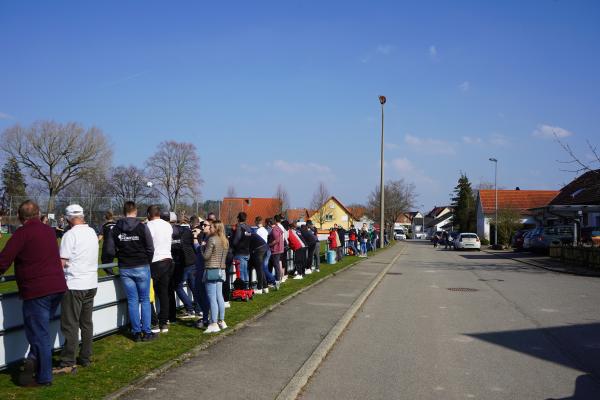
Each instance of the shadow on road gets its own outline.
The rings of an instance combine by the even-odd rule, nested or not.
[[[533,329],[483,333],[467,333],[466,335],[503,347],[580,371],[585,373],[576,379],[573,396],[555,400],[566,400],[600,399],[600,323],[593,323]]]

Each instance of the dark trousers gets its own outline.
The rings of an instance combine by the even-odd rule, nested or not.
[[[271,254],[271,256],[269,260],[270,267],[274,272],[276,281],[281,281],[282,278],[281,273],[280,265],[281,255],[283,254]]]
[[[305,272],[306,258],[306,248],[301,248],[299,249],[294,251],[294,260],[293,260],[296,273],[300,275],[304,276]]]
[[[76,353],[79,342],[79,330],[81,330],[81,349],[79,353],[80,362],[83,364],[89,363],[92,353],[93,331],[93,326],[92,315],[94,298],[98,289],[95,288],[87,290],[68,290],[62,298],[61,307],[61,330],[65,340],[61,356],[61,366],[73,366],[76,362]]]
[[[320,268],[320,261],[321,257],[320,250],[320,242],[316,242],[315,246],[314,255],[314,265],[317,270]]]
[[[341,246],[336,248],[336,259],[337,261],[341,261],[343,257],[343,247]]]
[[[30,346],[30,350],[27,358],[37,361],[36,379],[38,383],[47,383],[52,381],[52,351],[53,339],[50,334],[49,328],[50,320],[54,316],[63,296],[63,293],[59,293],[23,301],[22,309],[25,333]]]
[[[312,267],[313,260],[314,256],[318,243],[318,242],[308,246],[306,264],[306,268],[309,269]],[[318,266],[315,267],[318,268]]]
[[[209,303],[203,279],[205,269],[203,265],[196,265],[194,291],[195,289],[194,296],[198,304],[203,315],[202,321],[206,324],[208,324],[209,318]]]
[[[150,265],[151,273],[155,295],[155,299],[158,300],[158,316],[159,324],[166,325],[169,320],[170,308],[170,284],[173,272],[173,263],[171,259],[166,259],[155,262]],[[173,298],[174,296],[174,289],[173,291]]]
[[[266,245],[265,247],[256,249],[251,253],[249,261],[249,276],[251,276],[251,271],[254,270],[256,271],[257,281],[257,289],[262,289],[267,287],[263,268],[264,259],[266,252]]]

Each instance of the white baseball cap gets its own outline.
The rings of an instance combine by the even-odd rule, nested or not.
[[[72,216],[79,217],[83,217],[84,215],[84,211],[82,207],[77,204],[73,204],[66,207],[66,213],[65,213],[67,217],[74,217]]]

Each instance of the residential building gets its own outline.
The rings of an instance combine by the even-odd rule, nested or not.
[[[559,192],[555,190],[522,190],[518,189],[512,190],[498,190],[498,210],[504,210],[508,209],[517,211],[520,217],[521,223],[526,227],[534,227],[540,224],[531,209],[547,206]],[[496,191],[493,189],[480,189],[478,194],[476,205],[477,234],[482,238],[489,240],[491,236],[490,227],[490,223],[495,218],[496,202]]]
[[[335,224],[340,225],[346,229],[350,227],[351,224],[357,224],[356,218],[352,214],[338,199],[333,196],[331,196],[321,207],[310,214],[310,218],[318,229],[328,229],[334,226]]]
[[[435,234],[435,232],[444,230],[448,231],[452,230],[452,206],[435,206],[430,212],[426,214],[424,218],[425,224],[425,233],[428,238]]]
[[[247,223],[252,226],[256,217],[260,216],[264,218],[272,217],[281,211],[281,203],[280,199],[274,198],[259,198],[225,197],[220,209],[220,215],[219,217],[225,225],[233,225],[237,223],[237,216],[239,212],[246,212],[247,216]]]

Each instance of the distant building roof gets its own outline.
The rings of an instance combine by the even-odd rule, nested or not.
[[[589,171],[578,177],[561,189],[557,196],[548,204],[553,205],[600,205],[600,169],[593,171]]]
[[[560,192],[555,190],[498,190],[498,209],[514,209],[518,211],[522,214],[528,214],[528,209],[546,206]],[[484,215],[485,214],[493,214],[495,210],[495,190],[491,189],[480,189],[479,196]]]
[[[247,213],[247,222],[249,225],[253,225],[256,217],[260,216],[264,218],[272,217],[280,211],[281,205],[281,201],[276,198],[239,198],[225,197],[221,206],[221,213],[220,218],[225,224],[230,225],[237,223],[237,214],[242,211]]]
[[[365,207],[361,207],[357,206],[355,207],[347,207],[351,214],[356,220],[360,220],[366,213],[366,209]]]
[[[287,215],[287,219],[290,221],[294,221],[301,220],[306,221],[308,218],[308,210],[305,208],[300,208],[296,209],[289,209],[286,211]]]
[[[435,218],[439,217],[442,212],[446,209],[452,210],[452,207],[450,206],[436,206],[425,216],[431,218]]]

